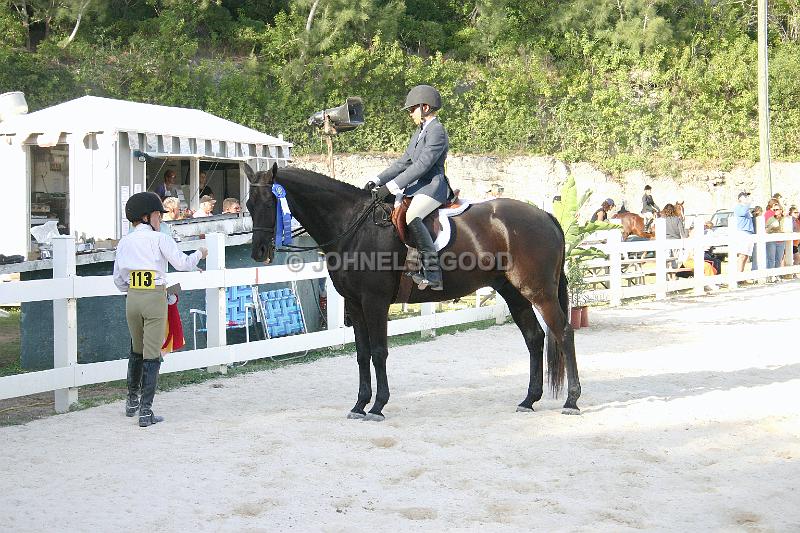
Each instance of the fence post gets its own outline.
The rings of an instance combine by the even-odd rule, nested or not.
[[[433,302],[425,302],[421,304],[421,316],[423,327],[421,330],[421,338],[431,338],[436,336],[435,321],[436,306],[437,304]]]
[[[226,314],[227,306],[226,291],[225,287],[206,288],[206,302],[207,347],[218,347],[227,345],[226,330],[227,318]],[[225,236],[220,233],[208,233],[205,237],[208,254],[206,260],[206,270],[225,270]],[[207,367],[208,372],[227,373],[227,364]]]
[[[612,229],[607,232],[607,248],[610,262],[609,269],[609,302],[610,306],[620,306],[622,302],[622,252],[621,248],[622,238],[622,233],[620,229]]]
[[[762,276],[766,273],[767,266],[766,245],[766,240],[767,235],[766,230],[766,222],[763,216],[759,216],[754,218],[754,223],[756,232],[755,239],[755,257],[757,265],[754,269],[758,271],[758,275],[757,282],[761,284],[766,283],[766,276]]]
[[[693,294],[697,296],[705,294],[705,261],[704,256],[705,250],[704,227],[694,228],[694,235],[691,241],[692,245],[692,256],[694,260],[694,281]]]
[[[54,368],[73,367],[77,365],[77,325],[76,298],[53,300]],[[53,238],[53,278],[73,278],[76,274],[75,241],[72,236],[58,236]],[[54,391],[55,412],[62,413],[69,411],[70,406],[78,401],[78,388],[73,387]]]
[[[507,302],[500,295],[496,293],[495,300],[494,312],[495,322],[498,326],[504,324],[508,315],[508,309]]]
[[[655,289],[655,296],[656,300],[666,299],[667,287],[667,267],[666,262],[668,257],[667,253],[666,222],[664,218],[656,218],[654,222],[656,234],[655,245],[656,272]]]
[[[740,276],[738,270],[738,255],[737,250],[742,249],[744,245],[742,241],[746,238],[744,234],[738,230],[736,225],[735,216],[731,215],[728,219],[728,233],[727,237],[728,261],[727,259],[728,267],[728,288],[733,289],[737,288],[738,280]]]
[[[783,265],[788,266],[793,266],[793,240],[789,240],[785,241],[783,263]],[[785,216],[784,221],[782,232],[790,234],[794,232],[793,219],[791,216]]]

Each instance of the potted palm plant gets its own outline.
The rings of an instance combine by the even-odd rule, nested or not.
[[[574,329],[580,328],[582,324],[588,326],[588,285],[586,281],[586,262],[593,259],[606,257],[602,250],[585,244],[586,237],[597,231],[615,228],[620,226],[605,221],[580,223],[578,219],[578,214],[583,206],[587,203],[593,192],[586,190],[579,196],[574,178],[571,174],[561,188],[560,201],[554,202],[553,213],[564,231],[566,248],[565,269],[570,297],[570,322]]]

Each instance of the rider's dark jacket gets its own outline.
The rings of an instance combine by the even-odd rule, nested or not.
[[[444,203],[448,200],[449,188],[445,174],[444,168],[449,146],[449,142],[446,130],[439,120],[434,117],[429,119],[425,128],[419,127],[414,133],[404,154],[389,167],[378,175],[376,184],[380,186],[392,182],[407,196],[423,194]]]

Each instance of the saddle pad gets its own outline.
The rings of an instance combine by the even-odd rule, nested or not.
[[[424,223],[435,237],[434,242],[435,249],[439,251],[449,244],[452,234],[449,218],[461,214],[469,208],[472,203],[462,200],[458,200],[448,205],[425,217]],[[405,197],[398,195],[395,200],[394,207],[392,214],[392,220],[402,242],[410,247],[407,237],[407,226],[405,222],[405,215],[411,200],[409,197]]]

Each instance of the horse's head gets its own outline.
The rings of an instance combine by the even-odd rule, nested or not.
[[[686,201],[676,201],[674,205],[675,211],[676,216],[681,217],[679,218],[683,219],[685,215],[684,206],[684,202]]]
[[[252,243],[251,256],[255,261],[269,263],[273,260],[275,251],[276,199],[272,192],[272,187],[278,168],[276,163],[270,170],[254,172],[250,166],[245,163],[244,170],[250,184],[248,199],[246,205],[251,217],[253,226],[252,231]]]

